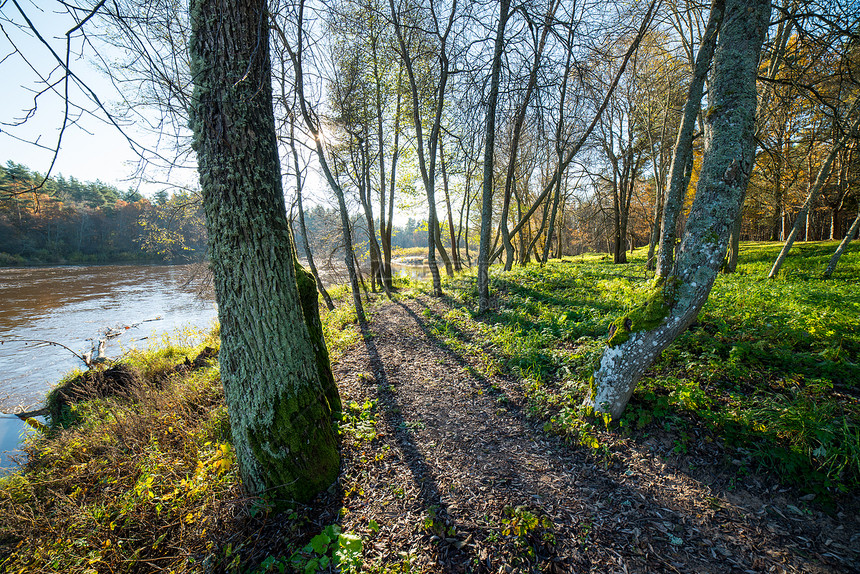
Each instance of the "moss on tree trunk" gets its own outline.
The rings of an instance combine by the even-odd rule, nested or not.
[[[323,376],[324,345],[314,345],[321,338],[314,331],[314,309],[304,313],[299,292],[291,240],[284,205],[272,107],[266,1],[192,0],[190,53],[195,86],[190,113],[206,218],[211,262],[221,325],[221,373],[238,463],[245,487],[253,494],[269,493],[274,499],[307,501],[335,480],[339,469],[337,441],[331,420],[331,410],[339,401],[329,379]]]

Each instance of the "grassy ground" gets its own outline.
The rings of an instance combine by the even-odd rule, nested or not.
[[[781,480],[827,498],[860,487],[860,297],[855,285],[860,273],[860,250],[856,244],[842,259],[832,280],[819,278],[837,243],[799,243],[776,281],[765,277],[781,245],[772,243],[743,244],[740,265],[737,274],[719,276],[709,300],[695,324],[668,349],[640,383],[616,432],[629,433],[661,427],[674,433],[677,453],[685,452],[694,427],[704,426],[738,449],[741,475],[753,468],[771,468]],[[611,321],[639,303],[640,294],[651,278],[643,270],[643,251],[637,251],[628,265],[611,265],[604,256],[585,256],[546,265],[515,268],[510,274],[494,274],[495,310],[480,320],[484,335],[497,351],[487,355],[484,341],[454,343],[485,355],[497,368],[513,371],[526,381],[534,413],[547,419],[546,429],[575,436],[583,444],[599,447],[595,432],[602,425],[587,420],[579,408]],[[477,294],[472,277],[458,278],[447,288],[452,295],[452,309],[437,328],[442,332],[472,322]]]
[[[510,274],[492,273],[493,310],[477,316],[475,276],[463,275],[445,283],[444,313],[427,313],[424,318],[437,339],[479,365],[484,375],[507,374],[521,381],[530,415],[547,433],[559,435],[601,458],[611,437],[643,441],[657,434],[669,441],[674,455],[683,456],[696,440],[720,441],[729,450],[738,479],[751,472],[767,472],[777,484],[793,487],[825,511],[834,511],[841,496],[857,495],[860,478],[860,300],[855,278],[860,277],[860,249],[855,245],[845,254],[832,280],[819,279],[835,243],[797,244],[779,279],[764,278],[780,246],[773,244],[744,244],[738,273],[719,277],[711,297],[695,325],[669,348],[641,382],[620,424],[607,429],[602,421],[586,418],[579,408],[611,321],[638,303],[638,294],[649,280],[639,251],[628,265],[615,266],[602,256],[585,256],[539,266],[518,267]],[[12,572],[249,571],[319,571],[339,560],[342,572],[361,567],[361,538],[334,525],[317,525],[306,508],[272,521],[263,502],[243,498],[232,455],[217,362],[181,367],[208,346],[217,347],[216,332],[198,346],[181,339],[122,359],[134,381],[116,396],[81,402],[55,417],[65,423],[25,446],[27,460],[18,473],[0,479],[0,570]],[[376,437],[375,405],[346,398],[341,427],[346,458],[364,460],[367,441]],[[325,317],[325,329],[334,361],[361,337],[347,303]],[[276,557],[255,551],[262,531],[291,550]]]

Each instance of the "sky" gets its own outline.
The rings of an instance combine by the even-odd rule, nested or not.
[[[36,98],[36,92],[45,90],[44,77],[55,83],[63,78],[54,55],[27,27],[26,21],[13,1],[7,0],[0,8],[0,101],[0,162],[14,161],[42,174],[50,167],[64,115],[63,81]],[[165,185],[140,183],[135,177],[138,158],[123,133],[106,121],[106,116],[80,88],[71,83],[69,94],[72,102],[94,113],[75,114],[74,121],[64,131],[60,151],[51,175],[73,176],[82,181],[93,181],[97,179],[122,189],[136,187],[145,195],[152,195]],[[63,58],[66,51],[66,32],[76,24],[57,1],[17,0],[19,6],[55,53]],[[78,41],[72,43],[69,68],[92,89],[109,110],[121,99],[114,86],[93,64],[93,46],[84,46]],[[148,146],[154,145],[152,136],[130,127],[125,128],[126,135]],[[28,117],[35,101],[35,111]],[[88,26],[98,25],[93,19]]]

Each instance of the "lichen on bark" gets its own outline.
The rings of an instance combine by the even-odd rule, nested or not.
[[[284,203],[273,114],[267,26],[268,13],[265,0],[192,0],[190,49],[194,87],[190,112],[207,228],[210,256],[221,328],[221,374],[239,469],[246,489],[252,494],[273,493],[276,507],[288,500],[306,502],[338,476],[339,462],[336,433],[332,429],[332,408],[340,404],[329,371],[322,372],[327,353],[321,339],[314,289],[314,305],[303,306],[298,287],[305,279],[297,270]]]

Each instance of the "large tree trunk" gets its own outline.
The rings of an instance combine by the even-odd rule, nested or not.
[[[595,372],[592,392],[585,402],[596,411],[609,414],[613,420],[620,417],[639,379],[659,355],[692,322],[707,299],[724,255],[731,227],[739,213],[740,202],[753,165],[756,100],[756,78],[758,58],[770,17],[770,0],[726,0],[724,20],[714,57],[712,109],[706,119],[708,124],[706,148],[696,195],[674,266],[674,272],[663,280],[658,279],[647,302],[616,322],[605,351]]]
[[[306,325],[296,281],[294,258],[284,205],[274,123],[268,39],[268,15],[265,1],[191,0],[191,51],[194,86],[191,119],[206,217],[210,255],[221,326],[220,366],[238,464],[246,489],[256,495],[268,490],[279,499],[309,500],[335,480],[339,467],[337,440],[331,423],[332,413],[321,373],[324,366],[318,363],[311,335]]]

